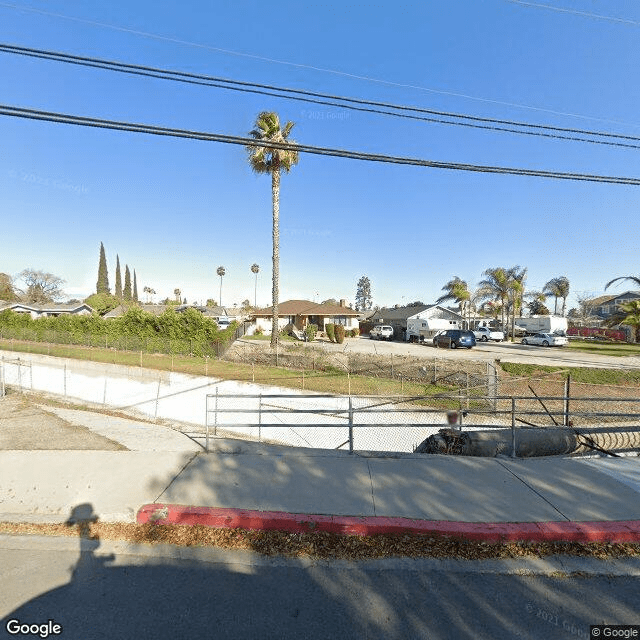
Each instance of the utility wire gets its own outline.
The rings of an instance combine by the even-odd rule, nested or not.
[[[516,108],[530,110],[586,120],[630,125],[627,123],[580,114],[564,112],[545,108],[470,95],[458,92],[438,89],[355,74],[343,71],[270,58],[254,54],[230,50],[168,36],[142,31],[120,26],[37,9],[33,7],[22,6],[0,1],[0,7],[8,8],[62,19],[148,38],[235,56],[243,57],[276,64],[311,70],[384,85],[432,93]]]
[[[437,161],[352,151],[308,145],[281,143],[250,138],[182,129],[168,128],[151,125],[93,118],[4,105],[0,105],[0,115],[81,126],[107,129],[216,142],[239,145],[246,147],[261,147],[288,150],[297,152],[375,162],[484,173],[506,174],[589,182],[594,182],[640,186],[640,178],[610,176],[576,173],[569,173],[545,170],[479,165]]]
[[[640,136],[636,136],[500,119],[490,118],[376,101],[365,100],[310,91],[249,82],[132,64],[97,58],[73,55],[60,52],[30,48],[0,43],[0,52],[8,53],[128,74],[251,93],[364,112],[443,124],[540,137],[628,148],[639,149],[640,145],[618,140],[640,143]],[[602,139],[591,139],[577,136],[589,136]],[[560,135],[566,133],[578,135]],[[414,114],[429,114],[428,116]]]
[[[546,4],[530,2],[522,0],[506,0],[511,3],[529,7],[549,10],[591,18],[626,24],[634,26],[640,26],[640,22],[633,20],[598,14],[554,6]]]

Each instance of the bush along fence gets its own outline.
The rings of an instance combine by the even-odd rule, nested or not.
[[[0,327],[0,341],[4,341],[4,349],[24,350],[13,343],[19,342],[99,348],[120,351],[129,351],[156,354],[208,357],[222,357],[234,340],[244,335],[244,327],[240,327],[219,332],[220,335],[213,339],[206,340],[190,338],[173,338],[157,336],[116,335],[83,333],[48,329],[40,330],[18,327]],[[38,349],[38,353],[48,353],[49,350]]]

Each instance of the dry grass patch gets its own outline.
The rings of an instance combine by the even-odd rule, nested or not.
[[[527,543],[521,542],[491,543],[467,541],[446,536],[389,534],[368,536],[344,535],[323,532],[295,533],[276,531],[251,531],[240,529],[218,529],[201,526],[112,523],[96,523],[89,525],[41,524],[0,522],[0,534],[27,535],[43,535],[77,537],[89,535],[95,539],[122,541],[137,544],[168,544],[185,547],[207,547],[231,550],[246,550],[269,556],[303,557],[319,559],[367,560],[394,557],[427,558],[450,558],[470,560],[501,559],[563,555],[608,559],[640,556],[640,543]]]

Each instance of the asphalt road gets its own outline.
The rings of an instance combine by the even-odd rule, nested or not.
[[[560,347],[541,347],[508,342],[494,343],[478,343],[473,349],[436,349],[430,343],[422,345],[405,342],[371,340],[367,335],[348,339],[341,345],[323,341],[318,343],[319,348],[347,353],[365,353],[383,355],[408,355],[416,357],[485,360],[493,362],[497,359],[507,362],[539,364],[554,366],[610,368],[621,368],[625,369],[640,368],[640,357],[618,357],[580,352]]]
[[[640,624],[638,598],[640,563],[629,560],[616,563],[567,557],[516,561],[475,561],[397,559],[364,562],[318,561],[266,557],[251,553],[163,546],[137,546],[74,538],[0,536],[0,564],[3,570],[3,587],[0,593],[0,637],[20,637],[7,632],[7,622],[60,625],[62,639],[133,638],[335,639],[506,639],[589,638],[590,624]]]

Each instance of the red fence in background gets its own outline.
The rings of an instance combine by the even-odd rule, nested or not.
[[[566,333],[569,336],[592,337],[593,338],[597,337],[604,338],[611,340],[626,341],[627,339],[626,331],[600,328],[576,327],[569,327]]]

